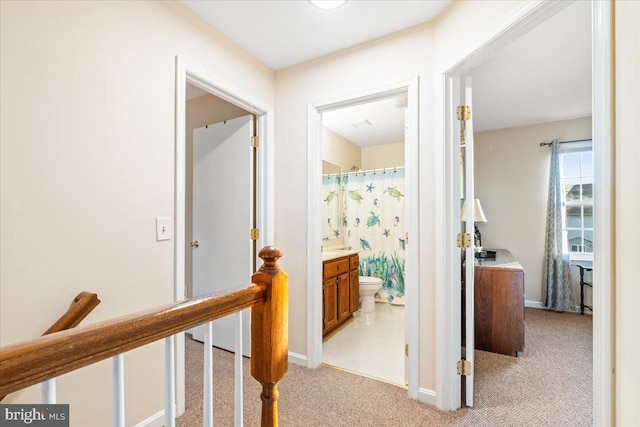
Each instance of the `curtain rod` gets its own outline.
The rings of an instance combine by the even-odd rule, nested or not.
[[[405,169],[405,166],[396,166],[392,167],[389,167],[377,169],[362,170],[346,172],[337,173],[323,174],[322,177],[328,177],[333,175],[338,176],[349,175],[353,175],[374,173],[385,173],[389,171],[395,171],[399,169]]]
[[[569,143],[580,142],[592,141],[592,138],[587,138],[589,139],[572,140],[564,141],[558,141],[559,144]],[[541,142],[540,144],[541,148],[543,146],[551,146],[553,142],[554,141],[550,142]]]
[[[342,175],[350,175],[367,174],[371,173],[375,174],[379,172],[385,173],[388,171],[395,171],[399,169],[403,169],[406,167],[404,166],[395,166],[393,167],[388,167],[379,169],[373,168],[375,169],[362,170],[346,172],[342,173]]]

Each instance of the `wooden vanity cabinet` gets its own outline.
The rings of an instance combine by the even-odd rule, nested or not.
[[[358,310],[359,306],[359,274],[358,270],[359,262],[359,258],[357,254],[333,259],[323,262],[323,337],[333,331],[339,326],[351,318],[354,312]]]
[[[326,331],[334,329],[338,324],[337,288],[337,282],[335,278],[331,278],[323,281],[323,336]]]
[[[356,266],[356,269],[350,271],[350,309],[351,313],[358,311],[359,307],[359,271]],[[355,258],[358,259],[357,255]]]

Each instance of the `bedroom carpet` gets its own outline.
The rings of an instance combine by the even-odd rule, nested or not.
[[[408,399],[406,389],[325,366],[313,370],[290,364],[288,372],[279,385],[279,420],[281,426],[573,426],[592,426],[592,316],[533,309],[525,309],[525,351],[517,358],[480,351],[476,351],[475,407],[452,412],[442,412],[431,406]],[[202,375],[203,347],[201,343],[186,339],[187,411],[177,422],[178,427],[202,426]],[[233,426],[233,354],[214,348],[214,423],[219,426]],[[250,376],[249,359],[244,360],[244,425],[257,427],[260,423],[260,385]]]

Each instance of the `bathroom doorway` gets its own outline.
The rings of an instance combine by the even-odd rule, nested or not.
[[[307,249],[308,264],[307,273],[308,292],[307,305],[307,353],[306,364],[313,369],[322,363],[323,353],[323,271],[321,247],[322,235],[322,213],[324,197],[321,196],[322,182],[322,114],[360,104],[402,96],[406,96],[404,162],[405,186],[402,198],[405,204],[405,293],[413,297],[405,298],[404,317],[404,345],[399,349],[405,364],[406,381],[399,381],[408,384],[408,396],[417,400],[419,389],[418,385],[420,352],[418,344],[419,332],[419,299],[418,272],[419,244],[409,244],[407,237],[417,236],[418,218],[418,78],[411,78],[356,91],[342,97],[338,97],[308,106],[308,179],[309,187],[307,200],[309,215],[307,222],[308,235],[310,239]],[[379,227],[375,217],[369,222],[375,227]],[[360,274],[360,269],[358,264],[355,274]],[[360,306],[356,300],[356,312]],[[365,220],[365,227],[369,216]]]
[[[402,94],[322,113],[322,206],[323,290],[323,363],[402,386],[406,385],[404,358],[405,290],[405,253],[406,247],[405,214],[405,122],[406,94]],[[335,275],[330,270],[346,258],[350,259],[349,280],[354,283],[337,283],[337,292],[333,292],[334,282],[341,279],[339,274]],[[345,311],[340,306],[346,307],[347,293],[353,305]],[[336,316],[332,315],[331,310],[336,310]]]

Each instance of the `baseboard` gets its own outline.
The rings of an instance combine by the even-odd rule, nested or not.
[[[436,395],[435,391],[423,388],[419,388],[418,393],[418,399],[420,402],[428,404],[434,406],[436,405]]]
[[[137,424],[134,425],[134,427],[162,427],[164,424],[164,409],[154,414]]]
[[[546,309],[548,308],[541,303],[543,302],[537,301],[533,301],[525,300],[524,306],[526,307],[540,309]],[[580,313],[580,306],[576,305],[574,310],[566,310],[566,312],[573,313]],[[584,314],[592,314],[591,311],[586,309]]]
[[[289,351],[288,354],[288,361],[289,363],[298,365],[306,367],[307,365],[307,357],[303,355],[299,354]]]
[[[546,309],[546,306],[540,301],[535,301],[525,300],[524,305],[526,307],[540,309]]]

